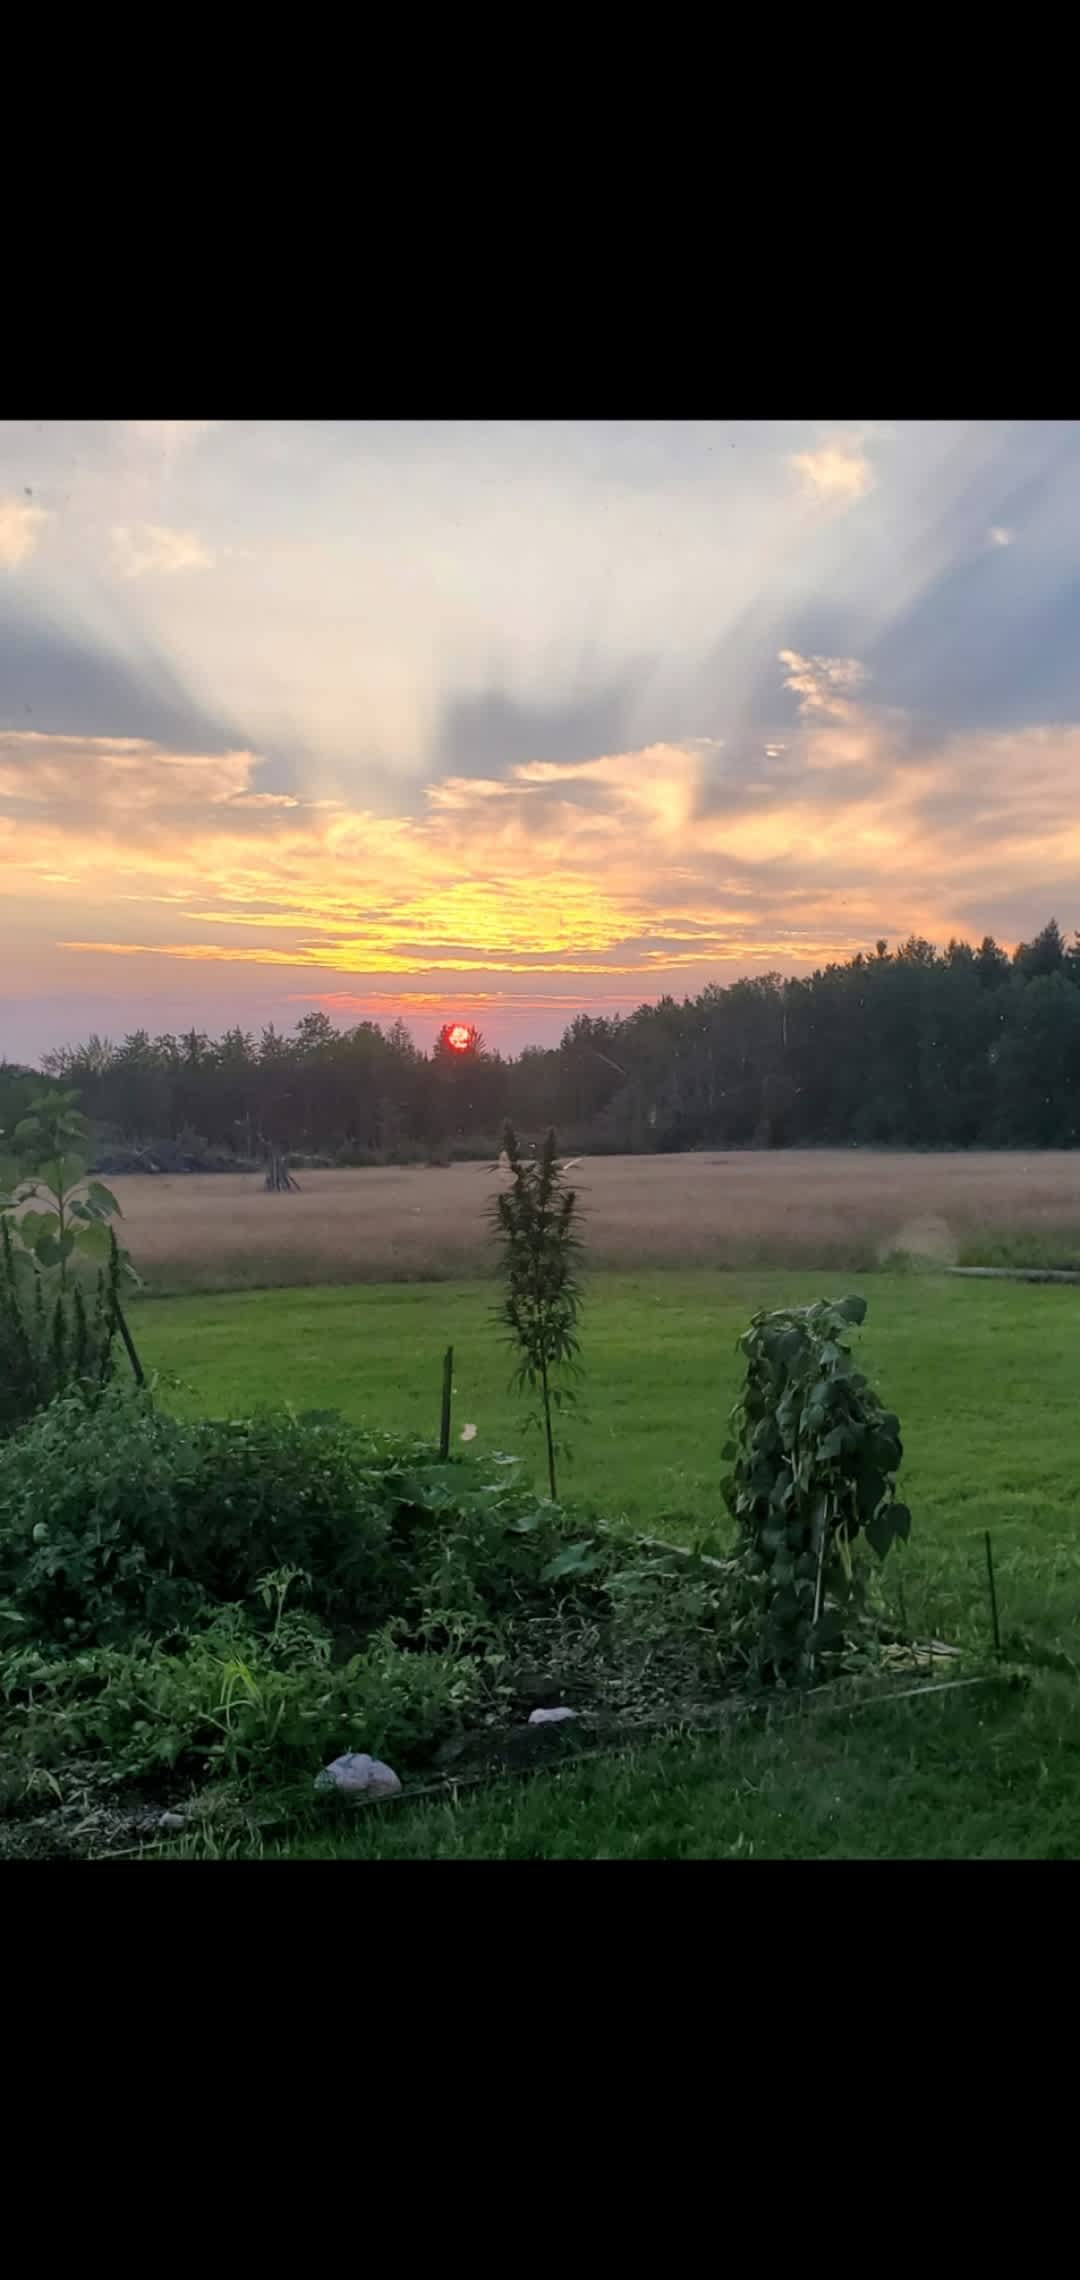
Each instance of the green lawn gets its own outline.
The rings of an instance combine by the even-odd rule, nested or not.
[[[992,1529],[1003,1629],[1026,1635],[1040,1654],[1080,1659],[1080,1290],[881,1274],[863,1280],[766,1270],[728,1276],[669,1272],[594,1279],[583,1327],[585,1413],[574,1420],[566,1494],[659,1533],[726,1525],[717,1489],[726,1421],[742,1373],[734,1342],[754,1309],[863,1287],[870,1315],[857,1340],[869,1372],[902,1422],[913,1540],[902,1556],[905,1598],[912,1626],[969,1644],[986,1643],[988,1622],[982,1530]],[[703,1742],[668,1744],[619,1760],[463,1795],[457,1804],[389,1808],[315,1849],[459,1857],[717,1855],[1035,1854],[1080,1854],[1080,1686],[1038,1672],[1029,1692],[962,1695]],[[492,1321],[491,1286],[444,1283],[269,1292],[142,1302],[132,1313],[145,1364],[169,1376],[166,1399],[217,1413],[239,1413],[275,1399],[435,1433],[442,1348],[455,1345],[455,1427],[477,1425],[473,1451],[524,1451],[534,1467],[539,1450],[507,1388],[508,1360]]]

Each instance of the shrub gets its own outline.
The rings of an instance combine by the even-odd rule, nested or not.
[[[733,1438],[724,1451],[735,1466],[724,1486],[725,1499],[742,1532],[746,1565],[761,1589],[761,1628],[756,1660],[763,1676],[789,1680],[812,1675],[818,1655],[838,1645],[863,1596],[852,1550],[860,1533],[883,1558],[894,1538],[909,1534],[910,1513],[895,1497],[895,1477],[902,1459],[899,1422],[884,1406],[854,1363],[846,1333],[865,1318],[866,1300],[851,1296],[843,1301],[757,1314],[739,1344],[748,1361],[746,1389],[733,1414]]]
[[[144,1394],[113,1389],[89,1415],[75,1395],[61,1399],[0,1448],[0,1605],[6,1605],[8,1626],[25,1624],[34,1637],[65,1645],[118,1644],[141,1632],[157,1636],[191,1621],[204,1607],[250,1599],[265,1571],[290,1565],[311,1577],[310,1602],[317,1614],[369,1624],[387,1612],[394,1576],[388,1550],[406,1446],[353,1432],[339,1423],[272,1414],[239,1424],[180,1420],[157,1411]]]
[[[0,1639],[17,1635],[57,1647],[121,1646],[138,1636],[156,1638],[207,1619],[223,1605],[244,1605],[255,1622],[268,1574],[285,1571],[302,1580],[304,1607],[346,1644],[359,1645],[393,1616],[405,1637],[493,1622],[549,1594],[573,1532],[564,1514],[513,1484],[484,1482],[466,1463],[440,1464],[430,1445],[355,1429],[328,1413],[268,1412],[246,1421],[183,1420],[157,1410],[145,1393],[111,1387],[89,1414],[77,1396],[63,1397],[0,1447]],[[571,1565],[585,1577],[585,1551]]]
[[[161,1415],[145,1394],[109,1390],[89,1413],[75,1396],[62,1398],[0,1448],[0,1688],[7,1703],[1,1785],[17,1796],[50,1768],[85,1757],[106,1762],[108,1780],[142,1779],[173,1768],[195,1778],[292,1779],[348,1747],[365,1747],[411,1765],[472,1713],[508,1707],[510,1667],[535,1617],[551,1619],[562,1642],[573,1622],[602,1610],[604,1577],[626,1552],[576,1530],[557,1508],[506,1482],[485,1480],[464,1461],[441,1466],[428,1446],[351,1429],[331,1416],[271,1414],[233,1426]]]

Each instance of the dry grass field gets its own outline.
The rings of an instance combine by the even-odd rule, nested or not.
[[[578,1159],[571,1176],[580,1190],[590,1263],[603,1267],[792,1265],[866,1270],[907,1255],[913,1262],[1062,1265],[1080,1264],[1080,1152],[931,1155],[836,1150]],[[150,1290],[262,1287],[296,1284],[438,1280],[489,1271],[486,1214],[498,1176],[490,1166],[463,1163],[447,1168],[386,1168],[302,1173],[299,1194],[268,1194],[258,1176],[130,1176],[114,1180],[132,1255]]]

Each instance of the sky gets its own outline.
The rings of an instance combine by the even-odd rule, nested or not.
[[[503,1051],[555,1039],[578,1009],[610,1012],[753,973],[802,973],[886,938],[1026,938],[1053,913],[1070,932],[1080,915],[1080,421],[285,422],[217,421],[0,422],[0,1058],[25,1060],[96,1031],[288,1027],[317,1007],[341,1023],[402,1016],[425,1045],[445,1018],[472,1018]]]

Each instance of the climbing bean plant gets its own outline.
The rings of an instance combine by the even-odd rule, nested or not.
[[[896,1496],[895,1483],[902,1458],[899,1419],[887,1410],[854,1359],[848,1335],[866,1316],[866,1300],[856,1297],[757,1314],[738,1344],[748,1363],[745,1389],[732,1414],[732,1435],[723,1452],[733,1467],[723,1486],[724,1498],[741,1531],[743,1556],[762,1603],[757,1664],[762,1677],[788,1684],[814,1676],[823,1657],[845,1641],[864,1602],[863,1578],[854,1555],[860,1535],[882,1559],[895,1539],[909,1536],[910,1512]]]

